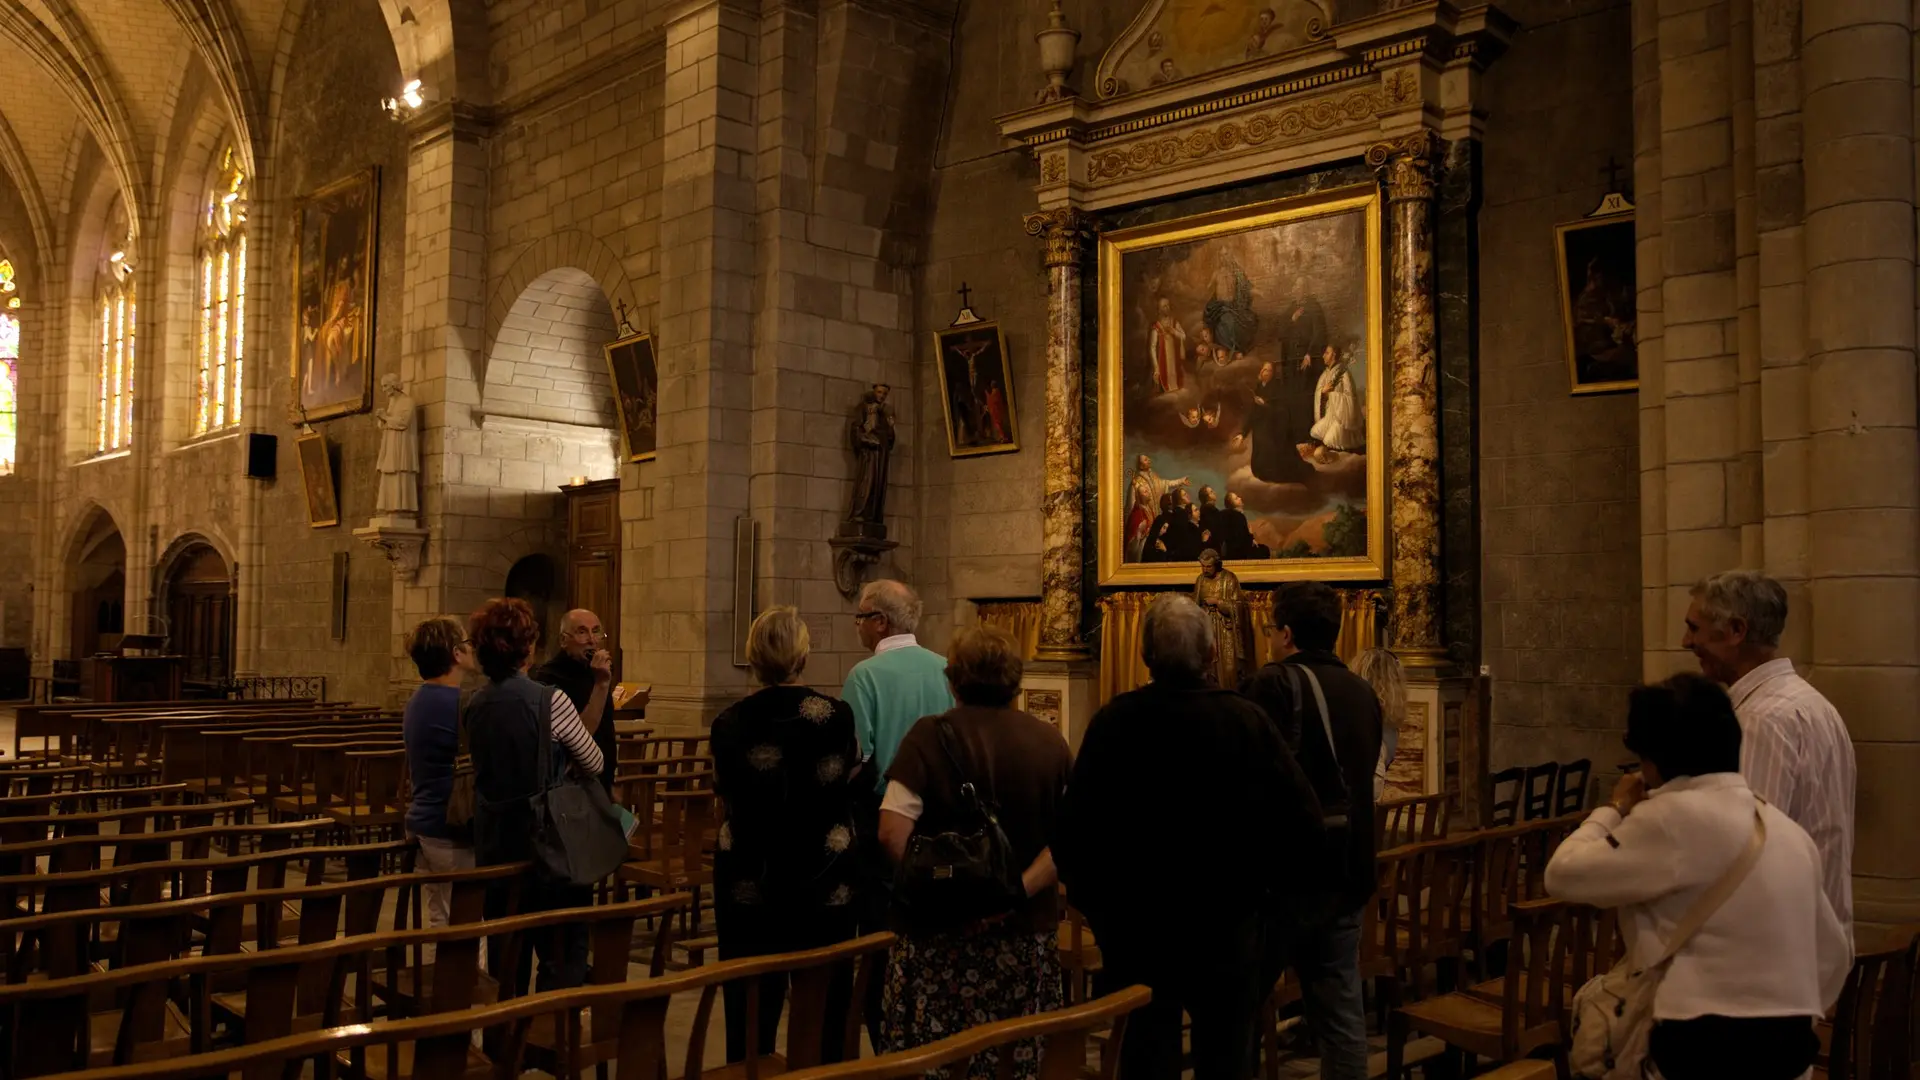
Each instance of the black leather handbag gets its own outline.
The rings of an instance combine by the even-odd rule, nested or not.
[[[998,820],[996,805],[980,796],[961,762],[950,723],[940,718],[936,722],[942,748],[956,776],[963,802],[960,827],[927,834],[916,830],[895,873],[895,900],[916,930],[932,932],[957,929],[1010,914],[1026,897],[1010,844]]]

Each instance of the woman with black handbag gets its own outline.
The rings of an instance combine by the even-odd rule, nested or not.
[[[1011,706],[1020,689],[1023,666],[1016,642],[996,628],[962,630],[952,641],[946,672],[959,706],[940,716],[923,718],[908,732],[889,768],[879,824],[881,844],[896,863],[895,918],[900,937],[891,955],[884,997],[886,1050],[910,1049],[968,1028],[1061,1007],[1065,993],[1054,939],[1058,920],[1056,874],[1049,848],[1072,760],[1058,729]],[[1016,1045],[1013,1075],[1020,1080],[1038,1075],[1037,1045]],[[988,1051],[974,1058],[969,1075],[985,1080],[997,1076],[997,1052]]]
[[[606,763],[566,694],[525,677],[539,629],[529,605],[518,599],[492,599],[469,618],[468,634],[476,661],[488,681],[468,699],[463,711],[475,772],[474,852],[477,865],[486,866],[536,859],[538,820],[534,801],[547,795],[553,779],[540,769],[558,747],[569,767],[588,777],[597,776]],[[516,993],[527,992],[529,950],[539,954],[540,976],[536,989],[543,991],[580,986],[586,979],[587,941],[583,924],[566,924],[522,942],[515,974]],[[488,888],[486,918],[504,917],[517,890],[520,914],[591,905],[591,888],[559,882],[535,870],[516,880]],[[489,948],[495,972],[505,960],[504,949]]]

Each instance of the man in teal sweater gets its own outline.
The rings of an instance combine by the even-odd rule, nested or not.
[[[885,773],[906,733],[922,717],[944,713],[955,705],[945,674],[946,658],[919,645],[914,633],[922,612],[921,600],[909,586],[895,580],[877,580],[863,586],[855,617],[861,642],[875,654],[853,667],[845,683],[842,694],[853,712],[860,745],[875,790],[883,790]]]

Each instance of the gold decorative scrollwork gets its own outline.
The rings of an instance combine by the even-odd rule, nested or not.
[[[1421,129],[1407,135],[1375,144],[1367,152],[1365,159],[1369,167],[1382,172],[1389,200],[1433,199],[1435,190],[1435,177],[1444,148],[1444,142],[1428,129]]]
[[[1028,214],[1023,217],[1023,225],[1027,235],[1044,238],[1046,248],[1046,265],[1051,266],[1076,266],[1080,260],[1086,239],[1093,229],[1092,219],[1085,212],[1073,207],[1062,207]]]
[[[1046,156],[1042,164],[1042,178],[1045,183],[1053,184],[1058,183],[1066,178],[1067,171],[1066,158],[1061,154],[1052,154]]]
[[[1219,154],[1227,154],[1275,141],[1286,141],[1306,135],[1374,120],[1385,101],[1378,90],[1359,90],[1340,97],[1328,97],[1255,116],[1243,121],[1231,121],[1183,135],[1170,135],[1095,154],[1088,159],[1088,182],[1104,183],[1132,174],[1156,171]]]

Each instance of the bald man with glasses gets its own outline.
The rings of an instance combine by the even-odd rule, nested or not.
[[[612,678],[612,658],[607,635],[597,614],[584,609],[573,609],[564,615],[560,625],[559,646],[554,655],[530,674],[534,680],[562,691],[573,704],[582,722],[607,762],[617,762],[617,752],[614,727],[607,717]],[[611,795],[615,769],[609,767],[600,772],[600,780]]]

